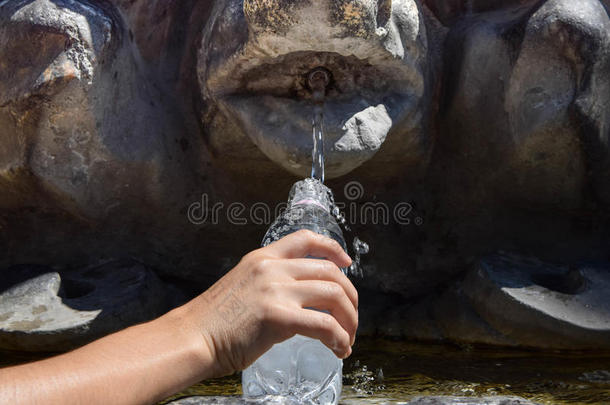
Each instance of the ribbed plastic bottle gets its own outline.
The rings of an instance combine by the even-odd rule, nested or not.
[[[309,404],[334,405],[338,402],[342,387],[342,361],[329,349],[318,340],[298,335],[286,341],[275,345],[247,369],[243,371],[242,378],[243,396],[248,399],[264,399],[270,395],[283,397],[296,403]],[[331,190],[315,179],[306,179],[295,184],[291,190],[286,211],[280,215],[268,230],[263,240],[263,247],[289,234],[302,229],[307,229],[334,239],[346,250],[343,234],[332,213],[334,202]]]

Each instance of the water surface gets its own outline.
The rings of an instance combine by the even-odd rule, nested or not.
[[[355,345],[352,356],[344,362],[344,388],[340,404],[368,404],[405,402],[417,396],[438,395],[473,396],[516,395],[544,405],[610,405],[610,353],[542,352],[450,345],[399,342],[379,339],[360,338]],[[191,387],[171,399],[199,395],[214,396],[241,395],[240,375],[206,381]],[[42,355],[10,353],[0,353],[0,367],[38,360]]]
[[[479,348],[467,346],[410,343],[361,338],[355,345],[352,357],[344,362],[344,388],[340,404],[403,403],[417,396],[438,395],[472,396],[516,395],[544,405],[576,405],[583,404],[610,405],[610,353],[557,353]],[[237,375],[195,385],[174,398],[193,395],[221,396],[226,395],[241,395],[240,379]]]

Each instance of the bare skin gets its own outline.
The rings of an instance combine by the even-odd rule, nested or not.
[[[350,355],[358,323],[358,298],[356,290],[339,268],[351,265],[351,260],[336,242],[308,231],[300,231],[268,246],[250,253],[233,269],[207,291],[190,302],[153,321],[132,327],[99,340],[72,352],[49,359],[25,365],[0,369],[0,403],[23,404],[142,404],[155,403],[201,380],[228,375],[246,368],[274,344],[299,334],[319,339],[339,357],[344,358]],[[330,311],[326,313],[304,309],[311,307]],[[322,257],[328,260],[306,259],[307,256]]]

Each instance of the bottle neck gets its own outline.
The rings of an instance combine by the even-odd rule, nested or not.
[[[322,209],[326,212],[330,212],[328,207],[325,206],[320,202],[312,198],[304,198],[297,201],[291,203],[290,206],[291,208],[302,205],[313,205],[318,207]]]
[[[332,192],[322,183],[319,180],[308,178],[294,184],[291,190],[288,202],[290,208],[307,205],[318,207],[328,213],[330,212],[332,205]]]

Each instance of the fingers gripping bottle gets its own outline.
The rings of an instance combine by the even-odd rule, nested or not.
[[[298,335],[293,338],[275,345],[246,370],[242,373],[242,385],[244,398],[265,400],[268,395],[284,397],[297,403],[331,405],[337,404],[342,389],[342,361],[329,349],[318,340]],[[333,200],[332,192],[318,180],[306,179],[295,184],[290,193],[287,210],[277,218],[268,230],[263,241],[263,247],[291,233],[305,229],[327,236],[337,241],[345,250],[346,246],[341,229],[332,214]]]

